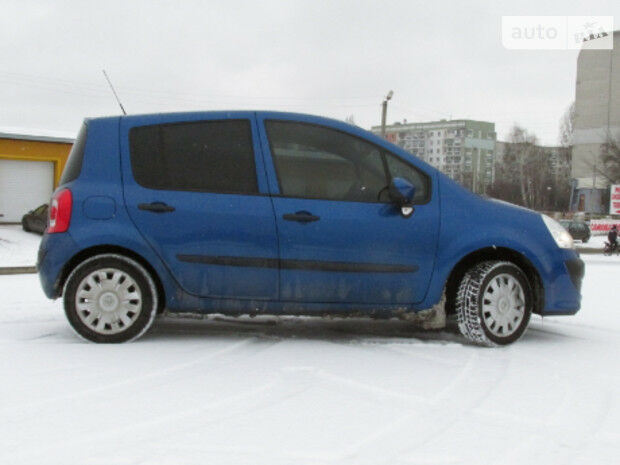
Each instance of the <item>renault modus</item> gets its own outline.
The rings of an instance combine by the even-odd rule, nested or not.
[[[579,308],[584,265],[573,248],[572,238],[558,222],[539,213],[475,195],[415,156],[369,132],[343,122],[302,114],[232,111],[121,116],[86,120],[74,145],[60,183],[51,200],[49,224],[39,249],[38,266],[42,286],[48,298],[63,298],[68,321],[80,336],[94,342],[121,342],[135,339],[145,333],[159,314],[166,312],[239,315],[326,315],[412,318],[427,328],[444,327],[447,315],[455,313],[461,333],[476,345],[505,345],[523,335],[532,313],[548,316],[575,314]]]

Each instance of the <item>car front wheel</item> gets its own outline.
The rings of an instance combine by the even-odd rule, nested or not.
[[[115,254],[105,254],[96,256],[86,260],[76,267],[67,279],[64,289],[64,304],[66,316],[74,330],[82,337],[90,341],[104,343],[118,343],[137,339],[147,331],[152,324],[157,313],[158,299],[157,292],[152,277],[142,265],[127,257]]]
[[[458,324],[461,333],[469,340],[477,344],[488,346],[504,345],[512,343],[521,337],[526,329],[532,312],[533,302],[532,290],[526,277],[520,268],[511,262],[499,261],[485,261],[476,265],[466,272],[459,285],[455,302]]]

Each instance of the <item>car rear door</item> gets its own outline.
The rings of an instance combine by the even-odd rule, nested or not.
[[[254,299],[278,299],[278,247],[272,203],[269,197],[262,157],[257,141],[254,113],[236,112],[195,115],[163,115],[155,117],[129,117],[121,119],[121,146],[125,203],[130,216],[140,232],[163,261],[182,288],[193,295],[205,297]]]
[[[259,113],[258,120],[273,200],[279,236],[280,258],[280,297],[282,301],[308,302],[391,304],[411,304],[424,299],[434,267],[439,225],[439,200],[432,193],[432,177],[407,161],[339,128],[323,126],[310,120],[295,121],[295,116]],[[387,200],[386,188],[391,176],[405,177],[417,187],[415,213],[409,218],[402,217],[398,208]]]

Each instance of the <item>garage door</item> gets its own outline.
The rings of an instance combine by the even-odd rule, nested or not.
[[[10,160],[0,160],[0,216],[0,222],[19,222],[24,214],[42,204],[49,202],[53,189],[53,162],[22,161]]]

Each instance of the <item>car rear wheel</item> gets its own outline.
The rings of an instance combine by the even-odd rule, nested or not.
[[[68,278],[64,288],[64,302],[65,312],[72,327],[80,336],[90,341],[104,343],[118,343],[137,339],[149,329],[157,313],[158,299],[154,282],[150,274],[139,263],[125,256],[114,254],[107,254],[93,257],[83,262],[75,268]]]
[[[521,269],[512,263],[501,261],[486,261],[476,265],[466,272],[458,288],[455,304],[459,329],[467,339],[477,344],[488,346],[504,345],[512,343],[521,337],[526,329],[532,312],[533,302],[532,290],[526,277]]]

